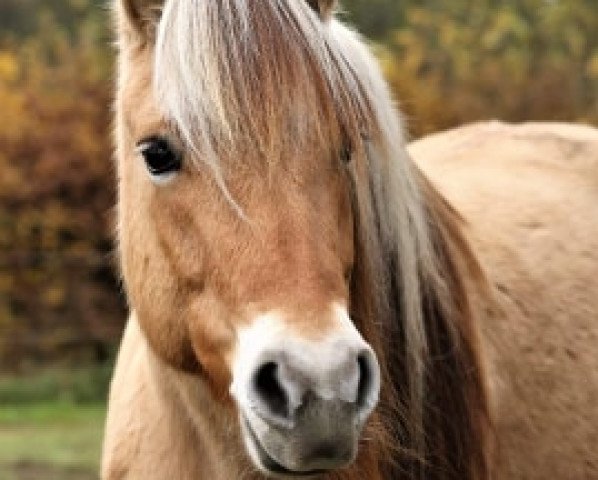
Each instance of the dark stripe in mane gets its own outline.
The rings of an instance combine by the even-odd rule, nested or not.
[[[396,252],[385,251],[380,240],[372,242],[372,237],[364,235],[364,231],[379,230],[380,219],[375,217],[379,210],[358,203],[363,201],[364,187],[354,198],[357,223],[357,260],[352,286],[352,315],[365,337],[379,353],[383,371],[383,391],[378,413],[366,435],[376,440],[381,452],[378,460],[383,479],[455,480],[484,479],[489,476],[488,439],[491,430],[482,368],[478,352],[478,340],[464,276],[473,276],[474,282],[483,285],[485,280],[460,230],[462,219],[418,171],[438,272],[444,281],[445,289],[438,289],[425,278],[419,279],[423,293],[422,305],[428,351],[425,372],[421,427],[413,423],[412,410],[419,407],[412,404],[406,381],[409,377],[403,311],[400,292],[402,288]],[[375,218],[367,218],[369,212]]]

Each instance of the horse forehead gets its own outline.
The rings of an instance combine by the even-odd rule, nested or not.
[[[246,180],[256,171],[258,163],[267,165],[268,171],[259,170],[260,175],[268,177],[270,187],[277,182],[284,185],[289,181],[306,181],[308,177],[317,180],[336,175],[337,171],[330,166],[334,164],[334,151],[344,148],[341,132],[344,128],[339,118],[322,114],[322,104],[298,95],[284,95],[278,99],[278,114],[273,117],[271,92],[262,84],[252,85],[252,94],[268,102],[269,108],[264,108],[257,102],[253,109],[239,103],[230,113],[238,131],[230,131],[226,138],[208,140],[198,137],[198,126],[204,120],[198,111],[187,120],[193,120],[189,126],[179,118],[171,117],[171,113],[157,97],[154,46],[150,45],[142,49],[129,49],[122,56],[118,100],[128,132],[136,138],[142,138],[160,132],[170,132],[180,138],[181,144],[205,157],[212,157],[211,162],[233,174],[239,173],[239,183],[244,190],[253,185]],[[178,85],[177,93],[189,100],[205,97],[206,93],[199,90],[191,92],[183,85]],[[258,144],[257,138],[248,142],[247,129],[256,129],[255,133],[268,136],[269,145]],[[195,74],[198,79],[205,74],[199,70]],[[306,77],[305,82],[314,82]]]

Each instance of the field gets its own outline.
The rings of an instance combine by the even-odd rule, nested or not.
[[[97,371],[86,370],[79,372],[52,372],[26,379],[0,378],[0,480],[97,480],[105,413],[104,395],[98,390],[97,399],[90,395],[90,386],[83,386],[83,378],[87,378],[87,383],[96,385],[99,381]]]
[[[103,405],[39,404],[24,406],[0,406],[0,480],[84,480],[97,478],[105,408]]]

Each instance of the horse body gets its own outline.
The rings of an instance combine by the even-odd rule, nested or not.
[[[467,235],[478,260],[482,265],[498,307],[489,314],[480,304],[477,317],[482,331],[482,349],[487,367],[497,440],[497,461],[495,479],[571,479],[598,478],[598,457],[595,446],[598,439],[598,288],[595,281],[598,268],[598,237],[594,231],[598,210],[598,132],[590,127],[559,124],[530,124],[515,126],[493,122],[469,126],[423,139],[410,145],[410,152],[428,177],[465,218]]]
[[[446,147],[439,136],[411,147],[425,173],[473,225],[465,230],[476,256],[463,235],[459,214],[447,203],[408,157],[400,120],[375,61],[356,35],[330,16],[335,2],[288,0],[115,0],[119,39],[119,80],[116,130],[119,180],[118,239],[123,277],[132,309],[112,384],[102,466],[102,479],[229,479],[301,476],[337,480],[402,478],[436,480],[489,478],[492,468],[492,412],[495,416],[497,478],[533,478],[519,453],[539,436],[542,412],[554,413],[572,398],[564,394],[543,408],[528,397],[541,390],[535,367],[516,376],[513,369],[526,354],[544,365],[545,358],[523,348],[538,333],[534,310],[525,307],[530,286],[522,257],[516,269],[492,249],[509,253],[484,227],[495,219],[475,215],[475,199],[468,204],[460,186],[467,162],[439,162],[428,151],[439,141],[444,155],[459,159],[461,132]],[[581,452],[592,430],[576,428],[568,453]],[[586,335],[595,335],[588,320],[598,308],[590,297],[573,305],[586,308]],[[570,361],[591,364],[591,356],[568,352]],[[497,309],[483,272],[499,290]],[[519,397],[512,395],[525,373],[529,381]],[[531,220],[527,228],[541,235],[544,230]],[[505,245],[513,245],[509,228],[504,228]],[[587,459],[579,472],[590,472],[594,465]],[[516,326],[520,343],[509,343]],[[562,282],[560,295],[573,291]],[[555,293],[555,310],[564,313]],[[580,389],[579,412],[585,399]],[[582,241],[575,248],[592,247]]]

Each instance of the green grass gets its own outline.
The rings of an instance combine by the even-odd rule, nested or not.
[[[104,370],[88,369],[75,371],[48,371],[24,378],[10,377],[0,377],[0,480],[97,480],[105,415],[106,377]]]
[[[24,376],[6,375],[0,376],[0,406],[4,404],[13,404],[17,405],[47,403],[73,403],[80,404],[105,402],[112,370],[112,365],[110,364],[74,369],[48,369]]]
[[[0,480],[11,479],[30,478],[31,470],[37,470],[40,477],[49,478],[44,472],[52,472],[52,478],[94,478],[98,471],[105,411],[105,405],[45,404],[21,406],[0,406]],[[72,476],[78,472],[80,476]],[[63,472],[62,476],[56,472]]]

